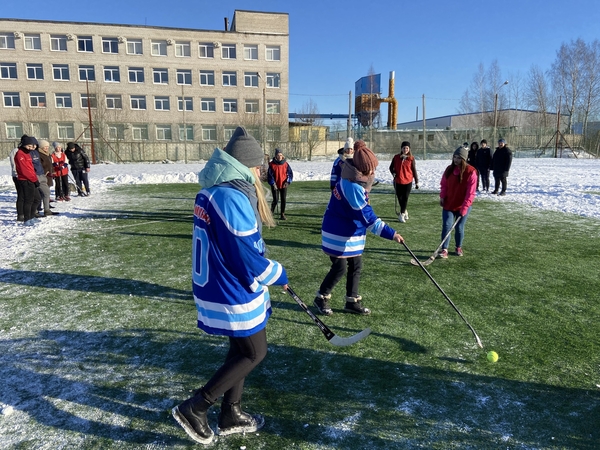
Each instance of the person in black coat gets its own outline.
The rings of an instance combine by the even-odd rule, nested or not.
[[[492,157],[492,169],[495,182],[495,189],[492,194],[505,195],[507,184],[507,179],[512,161],[512,152],[506,144],[505,139],[500,139],[498,142],[498,146]],[[502,189],[500,193],[497,192],[501,184]]]
[[[477,169],[476,158],[477,150],[478,152],[479,144],[476,142],[472,142],[470,145],[468,152],[468,156],[466,162]],[[479,192],[479,171],[477,170],[477,192]]]
[[[480,146],[476,154],[476,166],[478,170],[481,181],[482,190],[489,192],[490,179],[489,179],[492,157],[491,150],[487,143],[488,142],[484,139],[480,141]]]
[[[70,141],[67,145],[67,150],[66,155],[68,159],[70,168],[76,183],[79,194],[79,196],[86,196],[90,195],[89,183],[88,178],[88,174],[90,171],[90,162],[89,158],[78,144]],[[85,188],[85,192],[83,191],[82,184]]]

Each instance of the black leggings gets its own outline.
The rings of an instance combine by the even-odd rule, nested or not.
[[[330,270],[323,281],[319,289],[319,293],[326,295],[330,294],[333,289],[348,270],[346,282],[346,297],[358,297],[358,293],[360,278],[362,267],[362,255],[361,255],[349,258],[341,258],[330,256],[330,259],[332,263]]]
[[[235,403],[240,401],[242,396],[245,378],[264,358],[267,353],[267,348],[266,329],[264,328],[253,335],[246,337],[229,337],[230,347],[224,363],[211,378],[201,390],[202,393],[207,400],[214,403],[223,394],[223,403]]]
[[[408,200],[412,187],[412,182],[408,184],[395,184],[395,191],[400,207],[400,212],[402,213],[406,212]]]
[[[273,199],[271,206],[271,211],[274,212],[276,207],[278,203],[279,197],[281,198],[281,209],[280,213],[283,214],[285,213],[286,206],[287,188],[277,189],[275,185],[271,185],[271,190]]]

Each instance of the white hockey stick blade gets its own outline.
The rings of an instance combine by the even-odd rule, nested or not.
[[[423,265],[426,266],[431,264],[435,259],[435,257],[431,257],[426,260],[420,263]],[[418,266],[419,264],[416,260],[411,258],[410,263],[413,265]]]
[[[329,341],[332,345],[339,346],[348,346],[353,344],[363,339],[368,336],[371,332],[370,328],[367,328],[352,336],[345,338],[341,337],[337,335],[333,335]]]

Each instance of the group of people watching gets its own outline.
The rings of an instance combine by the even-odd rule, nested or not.
[[[23,135],[18,146],[10,152],[10,157],[12,176],[17,194],[16,206],[17,220],[27,226],[31,226],[38,222],[41,218],[60,214],[53,211],[50,188],[54,185],[55,201],[70,201],[69,174],[69,166],[76,182],[76,186],[80,196],[86,196],[90,194],[88,175],[90,168],[90,160],[83,150],[78,144],[71,142],[67,143],[67,153],[63,152],[63,145],[57,141],[52,143],[53,150],[50,154],[51,144],[45,140],[38,141],[35,137]]]

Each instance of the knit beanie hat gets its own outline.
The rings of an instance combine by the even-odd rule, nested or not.
[[[279,155],[277,154],[282,154],[281,150],[278,148],[276,148],[275,151],[275,156]]]
[[[500,139],[499,138],[498,143],[504,143],[505,145],[506,141],[504,139]]]
[[[51,143],[53,144],[52,145],[54,149],[61,147],[59,148],[61,148],[64,146],[60,143],[55,141]]]
[[[344,147],[344,151],[346,151],[354,148],[354,141],[352,137],[348,137],[348,138],[345,143]]]
[[[254,137],[247,133],[246,129],[242,127],[238,127],[233,134],[227,145],[225,146],[224,151],[236,159],[245,166],[250,168],[263,165],[264,161],[264,154],[259,144]]]
[[[33,145],[37,146],[39,145],[37,139],[34,137],[29,136],[27,135],[23,135],[21,138],[21,143],[20,141],[19,147],[24,147],[27,145]]]
[[[46,140],[40,140],[38,146],[39,144],[40,149],[45,147],[49,147],[50,145],[48,141]]]
[[[463,146],[459,146],[455,151],[453,155],[459,155],[462,159],[466,161],[468,157],[468,149]]]
[[[68,142],[67,144],[67,148],[68,150],[76,148],[76,144],[73,142]]]
[[[402,148],[406,146],[408,146],[410,149],[410,142],[406,141],[403,141],[401,145],[401,149]]]
[[[362,139],[354,143],[354,149],[353,164],[357,170],[363,173],[374,171],[378,165],[378,161],[375,155],[366,145]]]

